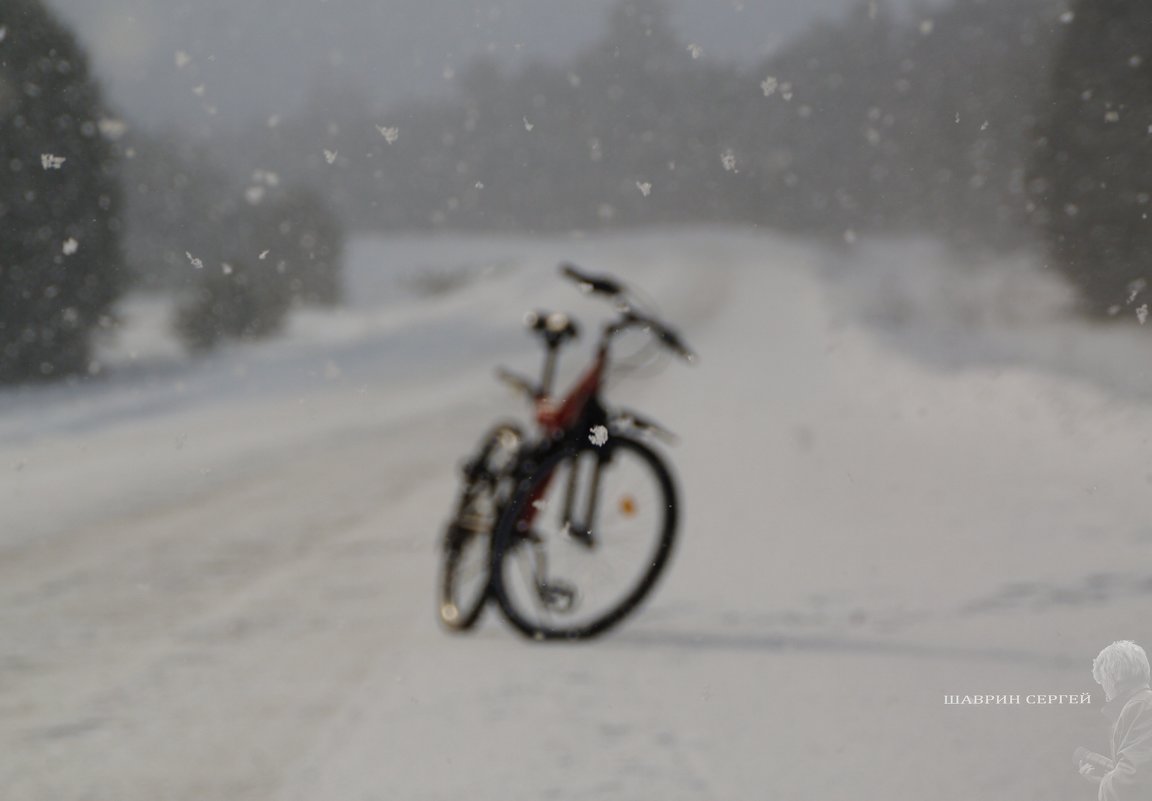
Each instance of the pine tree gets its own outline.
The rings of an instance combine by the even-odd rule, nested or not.
[[[1031,170],[1032,190],[1037,199],[1039,219],[1048,240],[1054,265],[1066,274],[1080,292],[1085,308],[1094,315],[1115,315],[1129,304],[1142,305],[1140,293],[1152,274],[1152,24],[1146,0],[1078,0],[1065,17],[1067,29],[1055,56],[1050,104],[1039,127],[1038,149]]]
[[[5,0],[0,5],[0,211],[0,383],[49,378],[88,370],[91,338],[122,289],[123,275],[119,228],[120,192],[111,144],[100,135],[101,103],[100,91],[88,71],[87,58],[71,33],[37,0]]]

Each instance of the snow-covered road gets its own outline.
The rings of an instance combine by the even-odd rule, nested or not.
[[[107,377],[82,387],[37,388],[0,394],[0,798],[15,801],[554,799],[1069,799],[1087,797],[1070,764],[1073,745],[1105,747],[1096,710],[1076,705],[949,706],[944,695],[1094,692],[1089,661],[1104,644],[1123,637],[1152,644],[1148,441],[1152,426],[1152,386],[1145,329],[1097,330],[1065,318],[1061,288],[1026,264],[966,265],[924,243],[882,243],[835,252],[743,231],[660,231],[582,240],[448,239],[357,242],[349,270],[355,301],[341,314],[299,316],[283,341],[227,351],[197,364],[173,359],[154,328],[130,329]],[[614,635],[592,644],[543,646],[522,641],[490,613],[474,635],[453,638],[436,627],[433,604],[437,536],[454,490],[454,465],[487,423],[517,403],[489,377],[495,363],[533,371],[538,356],[516,322],[528,307],[565,308],[590,321],[602,308],[555,277],[561,259],[620,274],[644,287],[703,357],[699,364],[621,380],[611,397],[649,412],[683,437],[667,454],[676,466],[687,512],[675,561],[650,603]],[[452,291],[421,295],[401,278],[439,267]]]

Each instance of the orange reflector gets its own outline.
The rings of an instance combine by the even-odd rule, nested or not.
[[[629,495],[625,495],[620,499],[619,506],[620,512],[625,516],[630,517],[636,514],[637,509],[635,499]]]

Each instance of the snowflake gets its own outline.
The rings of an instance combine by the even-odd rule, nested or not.
[[[589,437],[589,441],[598,447],[604,446],[608,439],[608,432],[605,426],[600,425],[592,427]]]
[[[736,158],[733,150],[729,148],[724,151],[721,155],[721,161],[725,170],[731,172],[737,172],[736,165]]]
[[[762,81],[760,85],[765,97],[769,97],[776,93],[779,86],[778,80],[772,76],[767,76],[764,81]]]
[[[532,501],[532,507],[538,511],[541,511],[546,508],[546,502],[540,499]]]
[[[704,53],[703,48],[698,45],[694,44],[689,44],[687,48],[690,53],[693,60],[699,59]]]
[[[384,138],[387,144],[391,145],[397,141],[399,134],[398,127],[388,127],[377,125],[375,127]]]
[[[637,181],[636,185],[639,190],[644,197],[648,197],[651,193],[652,185],[650,182],[645,182]]]
[[[62,251],[64,255],[71,255],[77,252],[78,248],[78,241],[74,238],[70,237],[62,243]]]
[[[1147,304],[1144,304],[1136,309],[1136,314],[1139,322],[1142,326],[1146,322],[1149,312],[1149,308]]]
[[[46,170],[51,169],[60,169],[66,160],[66,157],[56,156],[50,153],[46,153],[41,155],[42,168]]]
[[[118,140],[127,132],[128,126],[124,121],[105,117],[99,120],[97,126],[102,135],[108,139],[114,141]]]
[[[263,200],[265,193],[264,187],[260,186],[250,186],[245,191],[245,197],[248,203],[252,205],[257,205]]]
[[[232,266],[226,262],[221,263],[222,273],[225,275],[231,275],[234,271]]]
[[[199,97],[203,97],[205,93],[206,88],[204,84],[200,84],[192,88],[193,93]]]
[[[525,115],[523,118],[523,123],[526,131],[531,132],[535,127],[533,123],[530,123]]]
[[[3,42],[6,37],[7,31],[7,26],[0,26],[0,42]]]
[[[333,164],[336,160],[338,153],[337,151],[330,151],[324,148],[324,155],[326,160],[329,165]]]
[[[271,251],[266,249],[259,254],[258,257],[259,260],[263,260],[267,257],[270,252]]]
[[[1066,11],[1060,15],[1059,19],[1061,23],[1068,24],[1072,22],[1075,18],[1075,14],[1071,11]]]
[[[483,182],[479,181],[478,180],[475,184],[475,188],[479,190],[484,188],[484,186]]]
[[[934,29],[934,21],[930,20],[923,20],[919,26],[920,33],[925,36],[930,35]]]
[[[175,54],[175,63],[177,68],[181,69],[191,63],[191,57],[185,52],[179,49]]]
[[[1113,110],[1106,112],[1104,120],[1109,123],[1114,123],[1120,121],[1120,116],[1119,112]]]
[[[194,257],[191,253],[186,251],[186,256],[194,268],[199,269],[203,269],[203,263],[201,259]]]

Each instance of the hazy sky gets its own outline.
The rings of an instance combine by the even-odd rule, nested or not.
[[[213,124],[227,126],[290,111],[307,91],[319,85],[358,83],[383,105],[407,96],[428,94],[450,86],[450,73],[485,51],[513,64],[532,57],[563,58],[597,38],[612,0],[248,0],[47,0],[77,31],[115,103],[138,122],[146,124],[198,125],[210,116]],[[838,15],[857,0],[672,0],[674,23],[686,41],[701,46],[707,56],[754,61],[819,17]]]

